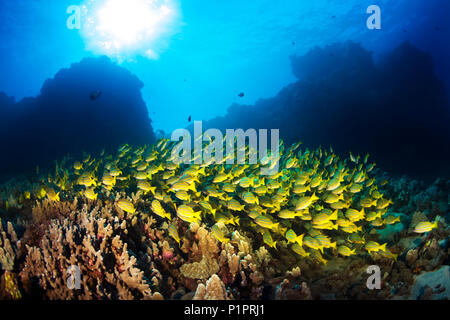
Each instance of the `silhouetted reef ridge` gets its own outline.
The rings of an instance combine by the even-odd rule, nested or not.
[[[302,56],[291,56],[292,70],[298,81],[285,87],[273,98],[259,100],[253,105],[232,104],[225,115],[203,122],[203,129],[216,128],[223,130],[227,128],[273,128],[280,129],[280,135],[287,144],[300,140],[309,147],[331,146],[342,155],[348,155],[349,151],[363,155],[369,152],[378,166],[395,174],[404,174],[424,178],[449,176],[450,142],[450,123],[448,101],[443,84],[434,74],[432,57],[406,42],[401,44],[391,52],[387,53],[376,64],[370,52],[357,43],[347,42],[334,44],[321,48],[317,47]]]
[[[79,154],[83,151],[90,152],[98,152],[104,148],[109,152],[123,143],[137,144],[152,143],[155,137],[146,105],[141,96],[142,82],[134,75],[127,70],[115,64],[106,57],[84,59],[80,62],[72,64],[70,68],[62,69],[51,79],[45,81],[38,96],[17,102],[0,92],[0,142],[5,152],[0,161],[0,173],[8,173],[21,172],[37,165],[53,165],[54,161],[69,153],[75,155]],[[91,99],[93,91],[102,92],[95,100]]]

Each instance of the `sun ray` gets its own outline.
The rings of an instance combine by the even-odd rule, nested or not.
[[[86,30],[84,32],[84,37],[88,40],[88,45],[94,52],[118,58],[124,56],[141,55],[151,59],[155,59],[159,56],[157,50],[157,40],[168,33],[172,28],[176,21],[178,14],[177,6],[173,0],[106,0],[94,6],[92,1],[88,1],[86,5],[88,9]]]

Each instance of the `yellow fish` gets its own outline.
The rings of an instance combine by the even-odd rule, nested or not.
[[[433,223],[426,221],[420,222],[414,227],[413,232],[418,233],[425,233],[430,231],[433,229],[438,228],[438,222],[437,220]]]
[[[134,207],[133,203],[128,200],[124,199],[122,199],[117,202],[117,206],[124,211],[130,213],[134,214],[136,210]]]
[[[167,219],[171,220],[171,214],[165,211],[161,204],[158,200],[157,201],[156,199],[152,201],[151,206],[152,211],[159,216],[163,218],[167,218]]]
[[[189,206],[185,205],[180,205],[177,209],[177,216],[182,220],[189,223],[195,222],[199,222],[201,219],[200,215],[201,213],[200,211],[196,212]]]
[[[98,194],[96,193],[95,192],[93,188],[90,188],[86,189],[84,193],[85,197],[93,201],[98,199],[97,198]]]
[[[342,245],[338,247],[338,253],[343,256],[350,256],[356,254],[354,248],[353,250],[344,245]]]

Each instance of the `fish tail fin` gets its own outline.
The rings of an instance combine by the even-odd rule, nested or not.
[[[386,250],[386,244],[388,243],[385,243],[379,247],[379,249],[385,252]]]
[[[329,220],[337,220],[338,215],[338,211],[337,209],[330,215]]]
[[[330,248],[331,247],[334,249],[336,249],[336,243],[338,242],[331,242],[330,244]]]
[[[303,240],[304,234],[300,234],[302,235],[297,236],[296,240],[300,247],[303,245]]]
[[[202,211],[197,211],[195,212],[194,212],[193,216],[198,219],[202,218],[201,217]]]

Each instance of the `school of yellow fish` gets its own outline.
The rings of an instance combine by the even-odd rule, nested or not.
[[[391,201],[378,191],[375,178],[370,175],[376,163],[369,162],[369,154],[362,158],[351,155],[345,159],[341,159],[330,150],[319,148],[315,150],[301,149],[301,142],[286,148],[281,140],[278,156],[269,154],[256,164],[226,164],[235,154],[229,155],[220,161],[211,160],[202,164],[180,164],[173,160],[179,144],[162,138],[154,145],[135,147],[123,145],[113,154],[106,155],[104,151],[94,158],[87,154],[77,161],[67,157],[57,164],[54,174],[48,175],[39,189],[26,192],[25,197],[47,198],[53,201],[69,200],[81,195],[91,201],[110,199],[115,202],[116,208],[129,214],[144,213],[168,223],[167,233],[179,244],[182,238],[174,221],[180,219],[188,224],[194,222],[203,223],[210,228],[212,236],[222,243],[230,240],[230,232],[238,228],[250,232],[276,251],[280,245],[290,248],[293,254],[325,264],[328,257],[339,255],[344,257],[375,252],[390,258],[397,259],[383,244],[365,240],[371,230],[399,222],[400,218],[387,214]],[[111,191],[123,191],[128,195],[134,194],[145,201],[136,206],[131,197],[114,200]],[[261,166],[279,163],[278,171],[269,176],[261,175]],[[415,232],[427,232],[437,226],[430,223],[420,225]],[[247,155],[250,147],[244,146]]]

